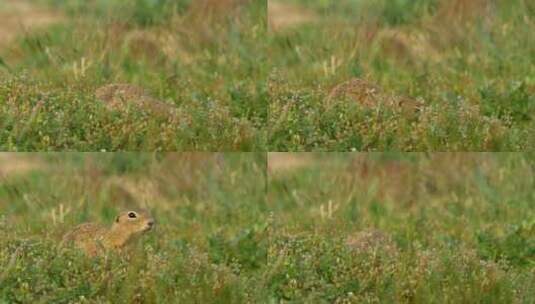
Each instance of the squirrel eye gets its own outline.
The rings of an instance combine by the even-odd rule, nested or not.
[[[133,212],[129,212],[128,215],[129,218],[136,218],[136,214]]]

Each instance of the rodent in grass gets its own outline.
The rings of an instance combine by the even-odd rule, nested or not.
[[[108,250],[116,250],[122,248],[132,241],[135,237],[144,233],[152,229],[155,223],[154,218],[146,211],[143,210],[139,211],[126,211],[119,214],[112,225],[109,229],[95,223],[86,223],[78,225],[63,237],[63,244],[72,244],[82,250],[90,256],[96,256]]]

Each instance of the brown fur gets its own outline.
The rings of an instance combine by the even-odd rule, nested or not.
[[[154,220],[147,211],[129,211],[120,213],[109,230],[95,223],[85,223],[76,227],[65,235],[63,239],[63,244],[72,244],[82,250],[90,256],[96,256],[108,250],[116,250],[122,248],[132,241],[134,237],[143,233],[151,229],[154,223]],[[136,214],[136,218],[129,218],[130,213]]]
[[[98,88],[95,92],[96,98],[104,103],[107,108],[111,110],[125,110],[128,104],[132,104],[139,108],[150,112],[157,115],[168,116],[172,118],[176,118],[176,109],[166,103],[152,97],[148,93],[144,88],[129,84],[111,84]]]
[[[374,108],[381,105],[398,110],[407,115],[411,115],[419,111],[420,107],[422,106],[421,102],[405,96],[390,96],[384,93],[379,86],[365,80],[357,78],[353,78],[337,85],[330,91],[326,103],[331,104],[337,100],[346,99],[354,101],[364,107],[370,108]]]

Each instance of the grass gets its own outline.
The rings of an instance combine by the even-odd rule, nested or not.
[[[535,149],[534,98],[534,45],[532,35],[534,5],[528,0],[454,0],[383,1],[355,0],[328,1],[270,0],[270,6],[282,7],[267,14],[267,0],[192,1],[188,0],[85,1],[27,0],[35,6],[42,5],[60,16],[58,23],[43,28],[19,32],[14,41],[0,49],[0,149],[14,151],[139,151],[517,151]],[[139,85],[178,111],[178,121],[154,115],[136,107],[109,112],[94,96],[95,89],[107,84],[122,82]],[[374,106],[362,106],[357,99],[345,97],[327,98],[333,87],[353,78],[362,78],[380,87],[383,93]],[[421,104],[415,115],[408,115],[398,107],[386,105],[391,98],[416,100]],[[267,29],[268,20],[283,20],[281,27]]]
[[[534,182],[532,154],[432,153],[428,154],[386,153],[329,153],[308,155],[308,164],[282,170],[273,170],[269,177],[268,203],[274,214],[272,241],[268,257],[271,279],[268,285],[273,295],[286,302],[385,303],[527,303],[535,301],[532,294],[535,271],[535,205],[532,191]],[[347,245],[348,238],[353,240],[354,248]],[[362,231],[370,231],[369,236]]]
[[[269,151],[490,151],[524,151],[533,149],[535,74],[533,56],[535,49],[531,33],[535,8],[531,2],[522,0],[506,1],[425,0],[417,1],[369,1],[353,0],[329,1],[271,0],[273,5],[292,5],[293,9],[281,10],[294,13],[285,16],[286,20],[294,18],[295,22],[288,26],[276,28],[268,34],[270,61],[274,68],[269,77],[270,98],[268,130]],[[415,116],[406,115],[398,109],[381,105],[381,100],[376,107],[363,107],[354,99],[341,97],[331,101],[326,100],[330,90],[338,84],[353,78],[362,78],[378,85],[385,93],[385,99],[389,96],[404,96],[421,101],[423,105]]]
[[[100,303],[104,302],[183,303],[360,303],[365,302],[426,303],[532,303],[535,278],[535,221],[533,155],[528,153],[458,153],[400,154],[396,153],[280,154],[277,159],[285,165],[275,166],[275,157],[269,156],[269,173],[266,177],[266,158],[264,153],[202,153],[24,154],[2,154],[2,181],[0,185],[0,302]],[[131,247],[130,255],[113,255],[89,259],[76,249],[58,247],[61,236],[76,224],[87,221],[110,224],[118,211],[140,206],[149,207],[158,225]]]
[[[266,143],[267,98],[265,56],[261,51],[265,28],[265,3],[261,1],[187,1],[148,0],[124,1],[65,1],[43,0],[27,2],[34,5],[42,5],[62,16],[57,24],[20,33],[10,45],[0,50],[0,57],[4,63],[0,68],[0,149],[12,151],[116,151],[120,150],[167,151],[187,150],[206,151],[263,151]],[[178,122],[162,117],[156,117],[138,108],[109,112],[94,96],[95,89],[106,84],[123,82],[135,84],[147,89],[153,96],[176,108],[179,116]]]
[[[0,186],[1,215],[0,244],[0,302],[47,302],[62,303],[85,302],[116,302],[133,303],[236,302],[247,298],[247,292],[254,292],[257,270],[264,268],[267,242],[263,238],[267,216],[265,198],[265,155],[252,153],[234,154],[191,153],[165,154],[114,153],[110,154],[23,154],[18,153],[5,160],[25,170],[13,171],[2,179]],[[132,250],[130,257],[112,255],[107,258],[91,259],[74,249],[61,249],[58,245],[62,235],[77,224],[87,221],[95,221],[109,225],[118,212],[125,209],[135,209],[141,206],[148,208],[157,220],[157,228],[144,236]]]

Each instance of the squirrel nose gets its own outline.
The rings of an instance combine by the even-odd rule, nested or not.
[[[147,222],[148,226],[152,227],[154,224],[154,220],[151,220]]]

